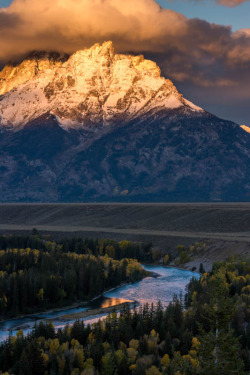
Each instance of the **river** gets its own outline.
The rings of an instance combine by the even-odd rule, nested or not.
[[[110,306],[114,306],[124,302],[131,302],[136,301],[141,304],[147,303],[156,303],[160,300],[164,307],[166,305],[171,301],[174,294],[185,293],[185,288],[189,281],[193,276],[199,279],[199,274],[189,271],[182,270],[175,268],[167,268],[159,266],[144,265],[144,269],[158,274],[158,277],[148,277],[137,283],[125,285],[107,293],[102,297],[98,298],[87,305],[84,305],[72,308],[38,314],[33,315],[1,322],[0,323],[0,342],[6,339],[10,333],[14,336],[21,327],[25,335],[26,334],[31,331],[35,323],[45,319],[57,319],[52,322],[56,328],[62,327],[66,324],[64,321],[60,321],[60,316],[69,314],[82,312],[88,310],[99,308],[104,308]],[[86,324],[90,323],[90,324],[107,315],[107,314],[85,317]]]

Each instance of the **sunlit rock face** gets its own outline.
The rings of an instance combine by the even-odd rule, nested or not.
[[[0,75],[0,202],[78,202],[95,201],[142,202],[205,201],[250,201],[250,135],[237,124],[217,118],[183,98],[171,81],[161,76],[160,69],[154,62],[146,60],[141,56],[116,55],[112,43],[108,42],[101,45],[97,44],[91,48],[79,51],[69,57],[45,53],[34,53],[19,64],[6,66]]]
[[[247,125],[242,125],[241,128],[247,132],[250,133],[250,127],[245,126]]]
[[[44,71],[49,69],[50,70],[56,69],[58,67],[62,66],[63,61],[68,57],[66,56],[61,56],[57,53],[37,52],[33,52],[26,58],[20,63],[6,65],[0,73],[0,95],[3,95],[15,88],[33,79]]]
[[[26,59],[19,66],[6,66],[0,74],[0,94],[4,95],[0,103],[0,125],[5,126],[21,127],[28,123],[45,114],[50,114],[56,116],[58,122],[63,128],[82,127],[93,125],[111,125],[120,121],[127,122],[145,115],[150,112],[156,114],[165,110],[183,107],[190,112],[202,110],[183,98],[171,81],[161,77],[160,69],[154,61],[145,60],[143,56],[116,55],[112,42],[107,42],[101,45],[95,44],[92,48],[78,51],[71,56],[65,61],[57,55],[47,54],[39,55]]]

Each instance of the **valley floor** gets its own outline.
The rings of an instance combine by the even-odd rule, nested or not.
[[[196,242],[206,242],[205,250],[188,265],[189,270],[203,262],[209,269],[213,262],[223,260],[233,254],[246,257],[250,254],[250,203],[176,203],[162,204],[158,203],[138,204],[95,203],[91,204],[14,204],[0,204],[0,233],[29,233],[34,227],[41,233],[51,234],[56,239],[74,235],[91,238],[111,238],[117,240],[128,240],[146,242],[152,242],[155,248],[159,248],[166,252],[174,253],[176,246],[180,244],[188,246]]]

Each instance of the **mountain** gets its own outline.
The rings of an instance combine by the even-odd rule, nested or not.
[[[7,65],[0,74],[0,201],[185,201],[250,200],[250,174],[249,161],[250,135],[237,124],[217,118],[183,98],[171,81],[162,77],[159,66],[143,57],[115,54],[113,44],[108,42],[76,52],[71,57],[52,53],[33,53],[20,63]]]

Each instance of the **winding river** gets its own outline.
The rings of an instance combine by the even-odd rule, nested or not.
[[[167,268],[159,266],[153,266],[144,266],[145,269],[158,274],[158,277],[148,277],[139,282],[123,286],[107,293],[102,297],[96,299],[87,305],[78,306],[78,307],[32,315],[2,322],[0,322],[0,342],[6,339],[10,333],[14,336],[20,328],[26,334],[31,331],[35,323],[45,319],[52,319],[55,327],[58,328],[62,327],[66,324],[65,321],[60,321],[60,317],[64,315],[83,312],[84,311],[99,308],[103,308],[117,305],[124,302],[131,302],[136,301],[141,304],[147,303],[156,303],[160,300],[164,306],[168,304],[171,301],[174,294],[185,293],[185,288],[189,281],[193,276],[199,279],[199,274],[189,271],[182,270],[175,268]],[[90,323],[90,324],[107,315],[106,314],[85,317],[86,324]]]

